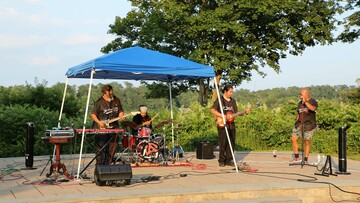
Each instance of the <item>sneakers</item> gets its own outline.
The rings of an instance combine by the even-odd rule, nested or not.
[[[225,164],[227,165],[225,166],[235,166],[235,164],[231,162],[229,162]]]
[[[220,165],[218,166],[222,167],[229,166],[233,166],[234,167],[235,166],[233,162],[229,162],[225,164],[225,163],[222,162],[218,164]]]
[[[294,158],[289,162],[293,162],[291,163],[296,162],[301,162],[302,161],[301,158]]]

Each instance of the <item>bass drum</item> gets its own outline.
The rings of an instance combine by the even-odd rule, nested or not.
[[[136,152],[137,152],[139,157],[144,160],[152,161],[158,158],[159,152],[159,145],[156,143],[152,141],[143,140],[137,145],[137,149]]]
[[[157,143],[158,144],[160,148],[164,147],[164,135],[160,134],[153,134],[152,136],[151,134],[150,140]]]

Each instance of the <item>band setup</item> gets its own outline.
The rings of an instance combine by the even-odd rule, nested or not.
[[[46,136],[42,138],[43,142],[50,143],[55,145],[54,153],[56,158],[54,164],[51,156],[44,170],[51,161],[50,172],[45,175],[49,178],[54,172],[56,180],[61,173],[68,179],[75,178],[68,173],[65,164],[61,162],[60,155],[61,144],[71,143],[77,135],[82,135],[81,147],[78,166],[77,179],[82,175],[95,160],[94,181],[96,185],[101,186],[107,183],[111,184],[118,181],[122,181],[126,184],[130,184],[132,176],[131,167],[148,166],[166,166],[180,161],[180,157],[184,156],[186,163],[189,162],[179,142],[179,132],[183,128],[177,124],[174,128],[173,118],[164,120],[153,127],[152,123],[159,114],[151,118],[147,112],[147,108],[144,104],[139,106],[139,112],[135,112],[125,115],[120,102],[118,98],[112,95],[111,86],[106,85],[102,88],[103,96],[97,100],[91,113],[93,124],[91,129],[85,129],[85,121],[82,129],[58,128],[46,131]],[[210,111],[216,117],[216,121],[218,133],[219,149],[218,161],[219,167],[232,166],[238,173],[239,167],[236,161],[233,148],[235,146],[236,130],[234,119],[238,116],[245,116],[251,112],[250,107],[238,112],[236,101],[232,98],[233,88],[227,84],[223,89],[223,96],[215,101]],[[308,88],[302,88],[299,94],[298,113],[291,136],[294,158],[288,165],[313,165],[308,163],[308,159],[310,151],[310,143],[313,133],[316,129],[315,113],[318,105],[315,99],[311,99]],[[84,135],[93,135],[95,143],[96,154],[80,172]],[[339,143],[341,143],[341,167],[339,174],[349,174],[346,170],[346,131],[350,126],[339,129]],[[213,146],[209,144],[210,152],[204,157],[206,145],[199,145],[197,151],[197,158],[216,158],[213,154]],[[324,176],[333,175],[330,156],[328,156],[322,172],[315,174]],[[171,123],[172,137],[171,151],[167,142],[167,127]],[[302,140],[302,149],[298,150],[298,137]],[[132,120],[124,120],[128,115],[133,115]],[[162,129],[164,133],[154,133],[153,131]],[[176,134],[176,145],[174,141],[174,130]],[[258,103],[255,107],[260,107],[262,103]],[[299,151],[303,152],[300,160]],[[181,163],[177,165],[185,166]]]
[[[56,158],[54,163],[51,155],[48,162],[42,171],[40,177],[50,162],[50,172],[46,174],[47,178],[53,175],[56,181],[59,177],[59,175],[65,175],[66,179],[70,180],[74,178],[67,170],[65,164],[61,162],[60,155],[60,148],[62,144],[66,144],[73,143],[75,136],[81,135],[83,132],[87,135],[98,136],[112,134],[116,134],[118,142],[118,152],[114,153],[114,157],[109,158],[112,160],[110,165],[126,165],[131,168],[130,164],[135,167],[145,164],[145,166],[166,165],[170,162],[173,164],[180,161],[179,158],[183,156],[184,152],[178,141],[178,132],[180,127],[173,128],[176,130],[176,136],[177,142],[170,151],[168,148],[166,138],[166,131],[167,125],[171,123],[173,119],[167,119],[157,124],[153,129],[163,129],[164,134],[153,134],[151,129],[145,126],[139,125],[132,121],[122,121],[120,123],[123,128],[86,129],[70,129],[72,128],[47,130],[45,137],[41,138],[44,143],[50,143],[55,145],[55,156]],[[76,177],[81,177],[82,175],[100,154],[108,149],[109,143],[114,142],[114,139],[110,139],[95,155],[80,172]],[[125,180],[126,184],[130,184],[131,176],[127,176]],[[96,185],[105,185],[104,181],[99,181],[95,180]],[[95,174],[100,173],[98,167],[96,167]],[[136,133],[132,133],[135,129]],[[186,161],[187,163],[188,161],[185,155]]]
[[[144,163],[157,164],[161,164],[166,165],[169,160],[173,162],[173,158],[169,152],[166,142],[166,126],[173,121],[170,119],[161,122],[154,127],[154,129],[164,128],[164,134],[153,134],[151,129],[141,125],[139,129],[137,124],[131,121],[124,121],[120,124],[131,131],[137,128],[137,133],[132,134],[125,132],[122,137],[122,152],[118,153],[115,159],[114,163],[121,161],[122,162],[129,162],[139,166]]]

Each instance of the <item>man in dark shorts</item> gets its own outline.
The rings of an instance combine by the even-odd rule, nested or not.
[[[304,159],[305,165],[308,161],[308,157],[310,152],[310,143],[313,133],[317,127],[316,122],[316,111],[318,107],[318,102],[314,99],[310,98],[310,92],[309,88],[302,88],[299,93],[299,98],[300,100],[298,104],[297,115],[295,125],[292,132],[292,139],[291,137],[293,151],[294,153],[294,158],[291,162],[297,162],[301,161],[298,151],[298,137],[303,135],[303,140],[305,145],[303,151],[304,149]]]

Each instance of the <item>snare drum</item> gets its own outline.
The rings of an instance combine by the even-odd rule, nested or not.
[[[124,134],[122,138],[122,144],[123,148],[128,148],[128,146],[131,150],[136,148],[137,143],[136,141],[136,137],[132,135],[128,134]]]
[[[139,129],[138,130],[138,137],[143,137],[143,138],[145,137],[149,137],[151,134],[151,129],[147,127],[143,127]]]
[[[158,158],[159,150],[159,145],[156,143],[151,141],[143,140],[137,145],[137,149],[136,150],[139,155],[140,158],[145,159],[150,161]]]
[[[157,143],[158,144],[160,148],[164,147],[164,135],[160,134],[153,134],[152,136],[151,134],[150,140]]]

